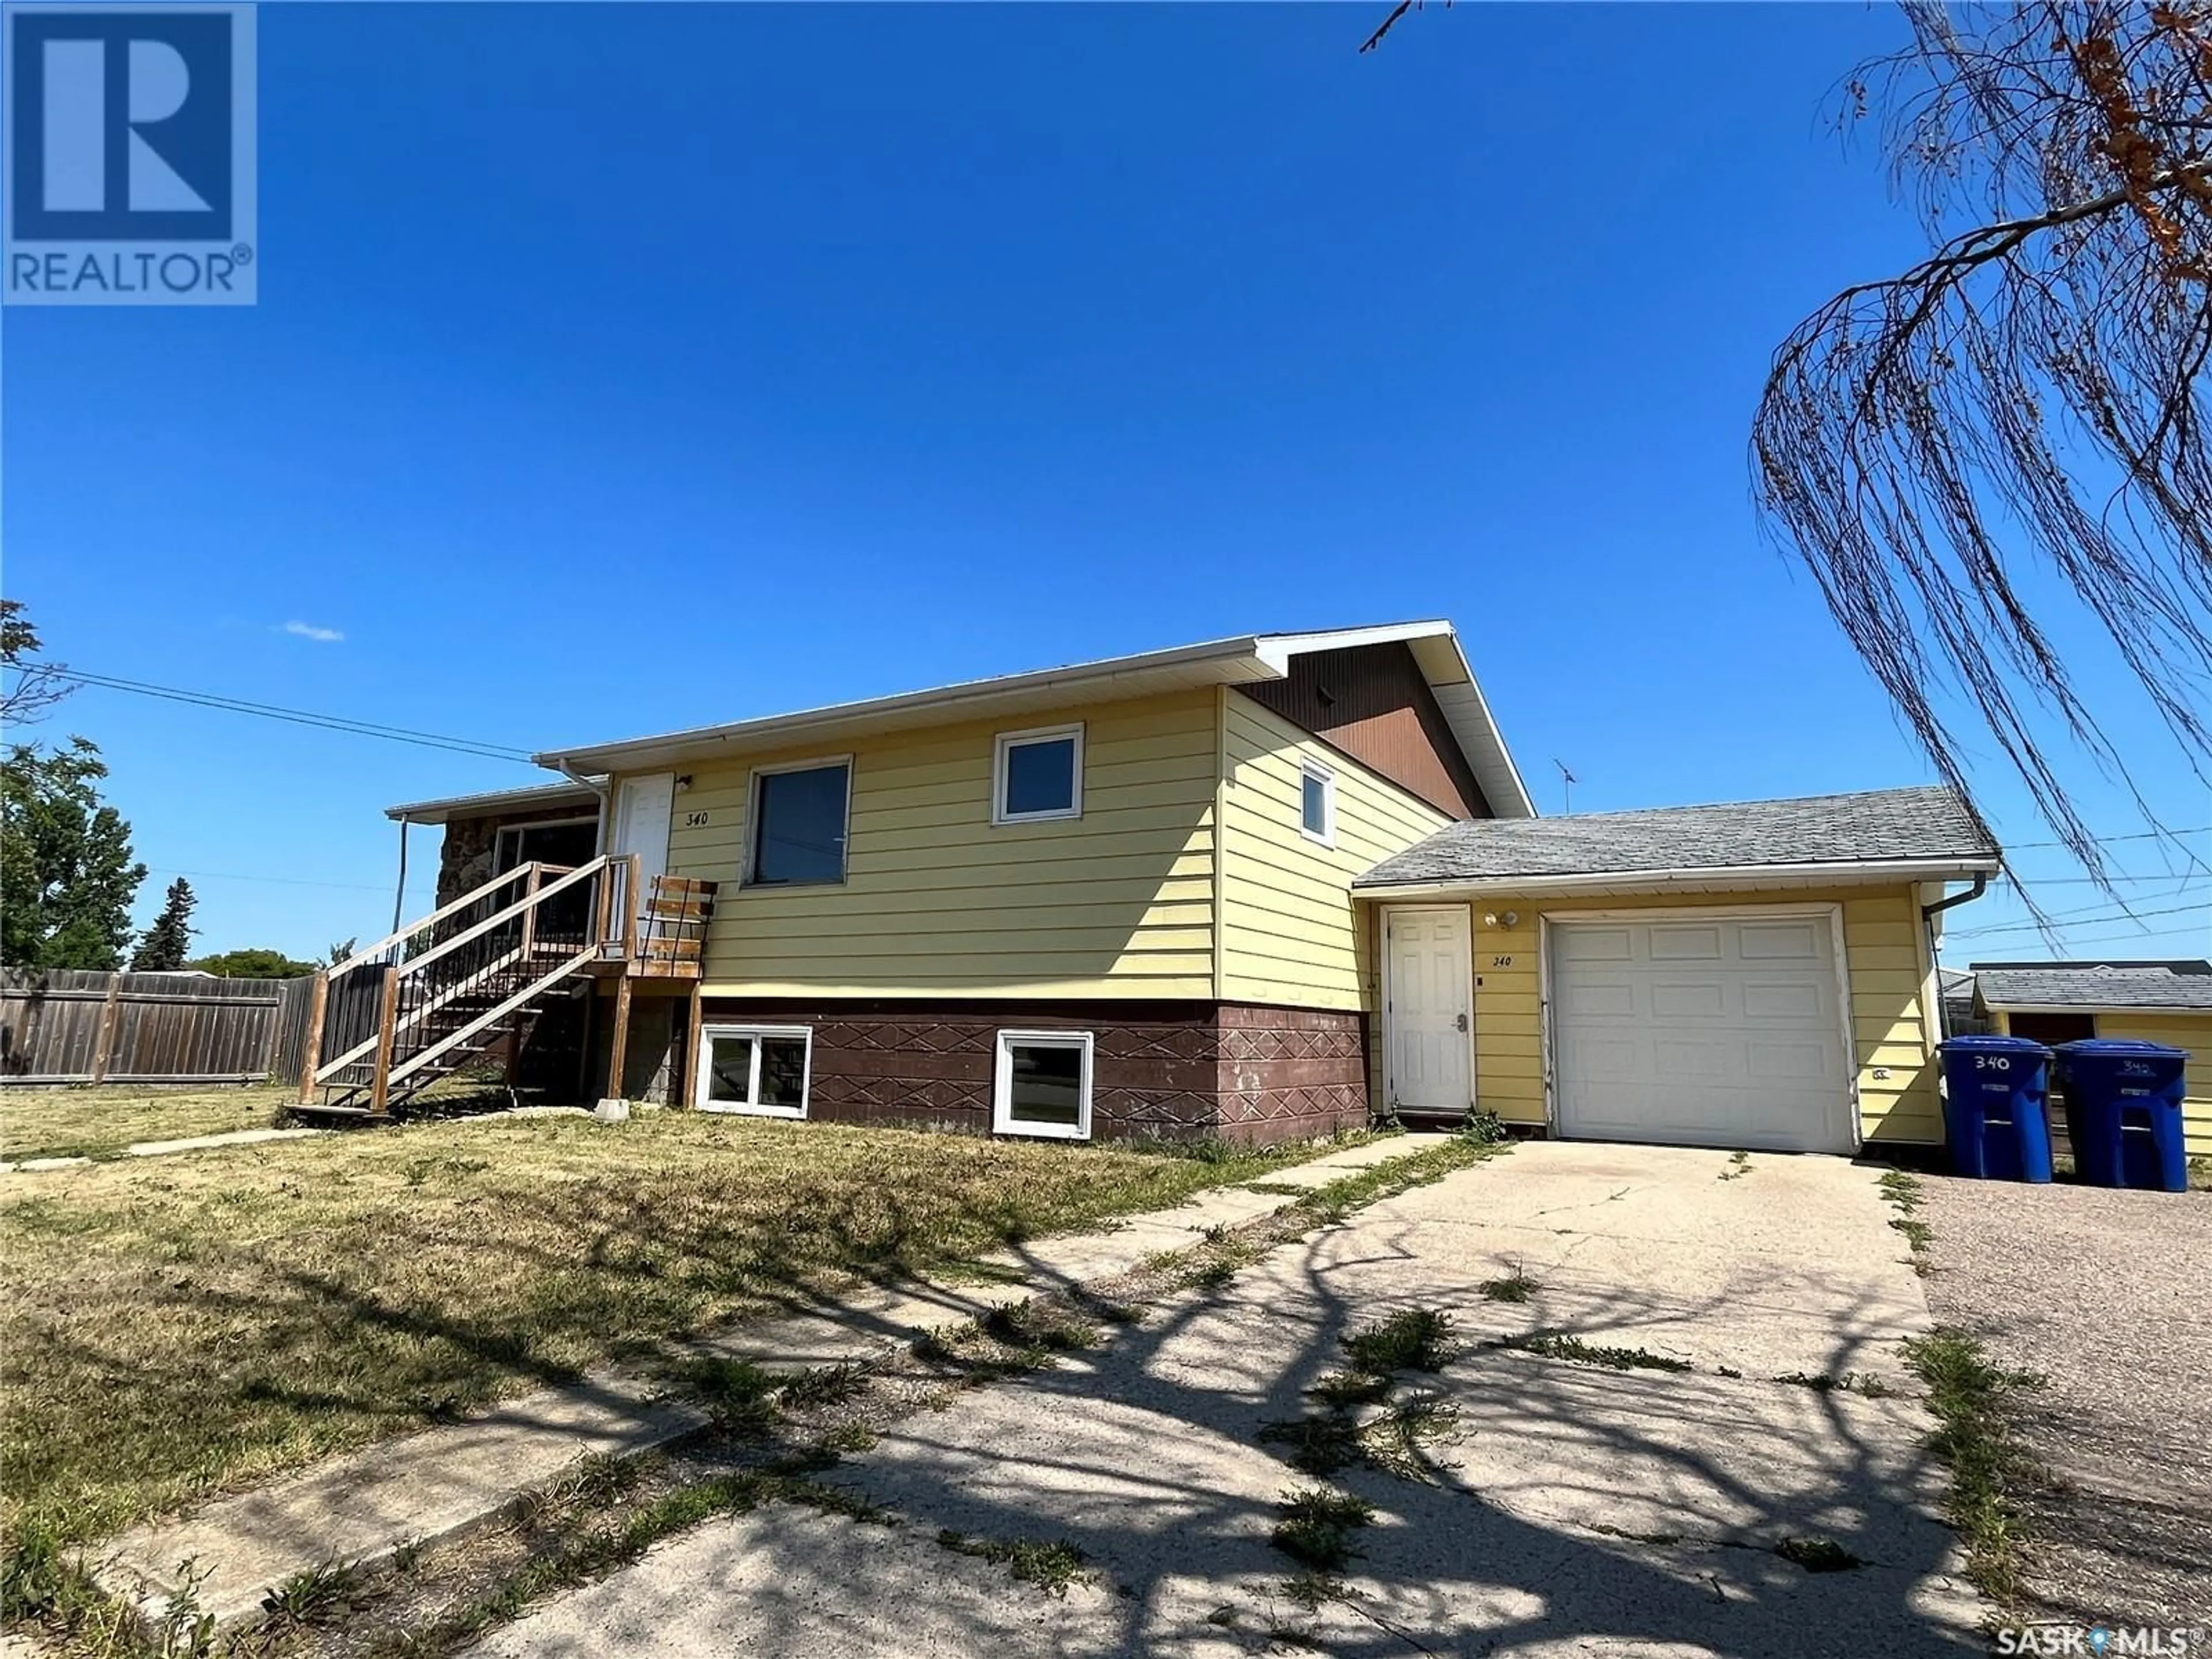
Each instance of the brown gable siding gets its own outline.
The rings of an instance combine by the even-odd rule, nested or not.
[[[1401,641],[1297,655],[1284,680],[1241,686],[1237,690],[1432,805],[1462,820],[1493,816],[1410,648]]]

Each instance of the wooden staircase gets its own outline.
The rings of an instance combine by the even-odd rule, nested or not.
[[[655,878],[644,903],[635,902],[641,876],[636,855],[603,855],[579,866],[522,864],[317,975],[296,1115],[333,1121],[386,1119],[435,1084],[511,1038],[520,1041],[557,1005],[589,995],[598,975],[653,978],[698,979],[705,924],[711,915],[713,884]]]

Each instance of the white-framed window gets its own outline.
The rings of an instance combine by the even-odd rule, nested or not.
[[[1080,817],[1082,810],[1083,726],[1079,724],[1002,733],[996,738],[994,773],[993,823],[999,824]]]
[[[845,880],[851,788],[850,756],[757,768],[752,773],[743,885],[767,887],[837,884]]]
[[[993,1125],[995,1133],[1088,1140],[1091,1135],[1093,1033],[1076,1030],[1001,1030],[998,1032]]]
[[[1304,836],[1325,847],[1334,848],[1336,823],[1336,778],[1333,770],[1317,762],[1307,760],[1301,763],[1300,827]]]
[[[799,1119],[806,1117],[811,1079],[811,1028],[802,1026],[751,1026],[711,1024],[702,1028],[692,1102],[698,1109]]]

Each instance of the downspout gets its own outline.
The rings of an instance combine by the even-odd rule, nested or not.
[[[611,792],[611,777],[604,781],[597,781],[575,770],[563,757],[555,762],[555,767],[570,781],[592,791],[599,799],[599,818],[598,851],[603,854],[607,849],[608,827],[607,817]]]
[[[397,886],[392,932],[397,933],[403,925],[405,888],[408,872],[409,829],[411,821],[404,816],[399,819],[399,851]]]
[[[1921,906],[1923,922],[1931,963],[1935,966],[1938,1026],[1942,1038],[1951,1037],[1947,998],[1942,994],[1942,983],[1935,918],[1941,913],[1985,896],[1990,878],[1986,872],[1978,872],[1970,890]]]

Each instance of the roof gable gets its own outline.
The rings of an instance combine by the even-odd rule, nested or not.
[[[1425,621],[1361,629],[1241,636],[1188,646],[611,743],[549,750],[532,757],[539,764],[571,773],[612,773],[734,757],[805,743],[832,742],[972,719],[1015,717],[1205,686],[1249,686],[1281,681],[1309,653],[1397,642],[1409,652],[1430,689],[1450,738],[1488,806],[1498,813],[1528,817],[1534,810],[1449,622]]]

